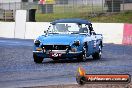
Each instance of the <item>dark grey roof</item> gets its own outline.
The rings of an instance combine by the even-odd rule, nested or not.
[[[90,25],[92,23],[90,21],[77,18],[70,18],[72,19],[69,18],[67,19],[61,19],[53,21],[51,24],[53,24],[53,25],[57,23],[74,23],[83,24]]]

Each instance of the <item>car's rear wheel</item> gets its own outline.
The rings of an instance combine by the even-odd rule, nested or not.
[[[33,54],[34,62],[37,63],[42,63],[43,59],[43,57],[40,57],[35,54]]]
[[[80,61],[86,61],[87,57],[87,50],[86,46],[83,46],[83,53],[77,58],[79,62]]]
[[[98,52],[95,52],[92,56],[94,60],[101,59],[102,52],[102,48],[100,44],[99,46],[99,48]]]

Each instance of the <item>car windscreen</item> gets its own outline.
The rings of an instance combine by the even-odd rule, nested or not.
[[[49,32],[52,33],[65,34],[74,34],[83,33],[87,33],[87,29],[88,30],[86,26],[84,27],[82,26],[84,25],[79,25],[75,23],[58,23],[54,25],[53,25],[49,28]],[[83,29],[85,28],[85,30]]]

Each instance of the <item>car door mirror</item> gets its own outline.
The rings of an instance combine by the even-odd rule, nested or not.
[[[95,31],[91,31],[91,35],[96,35]]]
[[[93,31],[93,35],[96,35],[95,31],[94,33]]]
[[[48,30],[45,30],[44,33],[45,36],[48,35]]]
[[[90,36],[90,34],[88,33],[86,33],[86,36]]]

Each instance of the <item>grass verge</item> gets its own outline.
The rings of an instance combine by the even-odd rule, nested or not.
[[[114,13],[110,14],[112,13],[107,13],[99,14],[101,13],[92,14],[84,12],[82,13],[70,12],[72,13],[59,13],[45,14],[36,14],[36,21],[41,22],[47,22],[45,21],[49,22],[57,19],[66,18],[81,18],[89,20],[93,22],[99,22],[114,23],[132,23],[132,11],[126,11],[128,12]]]

